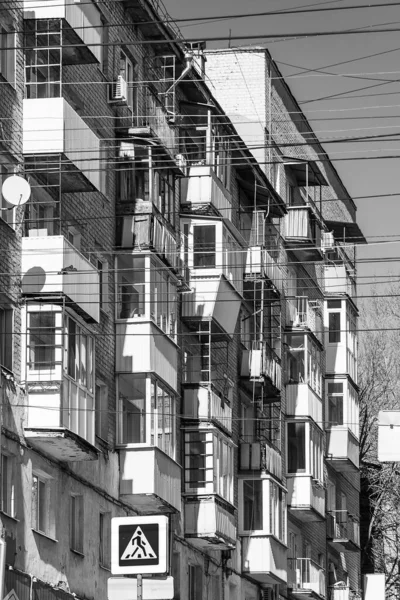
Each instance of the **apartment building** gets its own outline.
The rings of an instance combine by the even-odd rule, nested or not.
[[[364,241],[355,221],[355,207],[334,168],[313,137],[313,146],[281,148],[283,138],[302,144],[311,130],[303,114],[294,122],[290,117],[298,106],[283,80],[271,87],[269,69],[276,69],[266,52],[204,54],[203,44],[186,44],[158,0],[88,1],[14,0],[1,9],[0,114],[3,136],[0,159],[3,179],[15,172],[30,182],[29,202],[14,209],[1,199],[0,347],[2,415],[0,520],[6,545],[4,591],[6,599],[59,598],[106,599],[110,564],[110,522],[116,516],[168,514],[170,521],[170,566],[177,600],[248,600],[311,597],[345,600],[360,589],[359,579],[356,345],[355,258],[353,244]],[[237,95],[251,123],[253,98],[264,105],[260,132],[243,130],[221,70],[230,67],[234,83],[239,55],[249,91],[237,80]],[[261,132],[265,149],[257,156],[250,147]],[[268,115],[275,114],[274,128],[268,126]]]

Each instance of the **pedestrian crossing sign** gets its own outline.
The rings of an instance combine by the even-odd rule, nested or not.
[[[154,574],[167,573],[168,561],[168,516],[141,516],[139,517],[124,517],[112,519],[112,560],[111,570],[114,575]]]

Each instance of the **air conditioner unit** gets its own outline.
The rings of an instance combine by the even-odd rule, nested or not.
[[[322,231],[321,234],[321,246],[323,251],[334,248],[335,241],[334,238],[333,232],[326,232]]]
[[[127,96],[128,88],[127,83],[123,76],[119,75],[114,83],[111,84],[110,89],[110,95],[109,102],[117,104],[125,104],[127,101]]]

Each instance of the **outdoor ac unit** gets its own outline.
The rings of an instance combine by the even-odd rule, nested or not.
[[[333,232],[326,232],[322,231],[321,234],[321,246],[323,251],[334,248],[334,244],[335,244]]]
[[[116,103],[123,104],[127,102],[127,83],[125,79],[120,75],[119,75],[114,83],[111,84],[110,89],[110,96],[109,103]]]

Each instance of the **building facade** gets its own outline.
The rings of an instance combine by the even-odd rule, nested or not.
[[[0,119],[2,126],[1,177],[21,176],[30,183],[30,201],[14,208],[1,196],[0,346],[2,417],[1,452],[1,519],[6,565],[3,596],[106,599],[110,574],[111,517],[169,514],[171,539],[170,566],[177,600],[312,598],[346,600],[359,592],[357,375],[356,364],[355,245],[364,241],[356,223],[356,208],[266,51],[212,52],[205,58],[203,44],[186,44],[158,0],[84,1],[16,0],[1,10]]]

